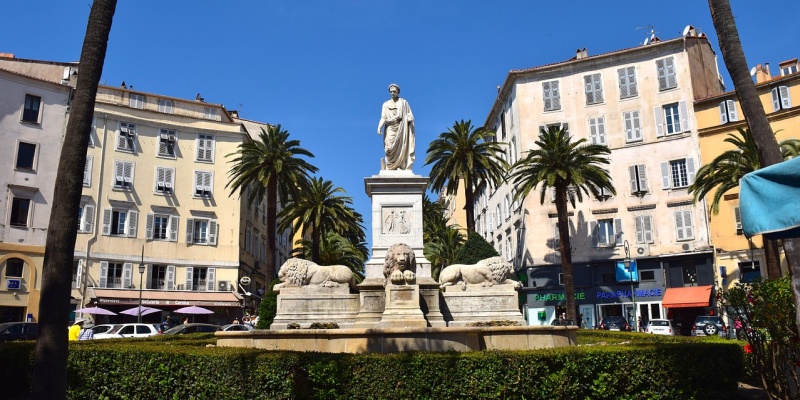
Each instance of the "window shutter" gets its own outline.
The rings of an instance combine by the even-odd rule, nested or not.
[[[645,243],[654,243],[653,236],[653,229],[652,216],[648,215],[643,217],[644,239]]]
[[[618,74],[618,81],[620,93],[620,98],[626,98],[630,96],[628,88],[626,69],[622,68],[617,70]]]
[[[145,289],[159,289],[156,287],[152,287],[153,285],[151,284],[152,278],[152,265],[150,265],[145,267],[144,280],[142,284],[142,288]]]
[[[215,276],[215,268],[208,268],[206,277],[207,281],[207,291],[215,291],[216,287]]]
[[[649,189],[647,180],[646,167],[646,166],[642,164],[637,166],[639,189],[643,192],[647,192]]]
[[[83,182],[84,185],[89,186],[91,185],[91,175],[92,169],[93,157],[89,155],[87,155],[84,171]]]
[[[172,189],[174,185],[174,169],[170,168],[166,168],[164,171],[164,181],[169,191],[172,191]]]
[[[681,132],[686,132],[690,131],[689,122],[689,115],[687,103],[686,101],[679,101],[680,124]]]
[[[202,194],[203,190],[203,172],[199,171],[195,171],[195,194],[199,194],[198,195]]]
[[[667,74],[663,59],[659,59],[661,60],[656,60],[658,82],[659,86],[659,90],[665,90],[667,87],[667,79],[666,74]]]
[[[193,233],[194,223],[193,219],[189,218],[188,217],[186,224],[186,243],[188,244],[192,244],[193,242]]]
[[[662,188],[664,189],[668,189],[671,187],[670,182],[670,163],[668,162],[662,162],[661,165]]]
[[[157,167],[156,178],[156,191],[158,191],[163,190],[165,182],[165,168]]]
[[[555,250],[559,250],[560,246],[560,234],[558,226],[557,222],[553,224],[554,236],[553,235],[554,240],[553,241]]]
[[[636,140],[642,140],[641,125],[639,115],[639,111],[637,110],[631,112],[631,116],[633,128],[633,139]]]
[[[626,140],[628,142],[634,141],[633,124],[632,117],[632,113],[628,112],[627,112],[623,114],[624,124],[625,124]]]
[[[639,192],[638,181],[638,174],[636,168],[636,166],[630,166],[629,169],[630,185],[631,189],[631,193],[635,193]]]
[[[738,115],[735,101],[733,100],[727,100],[726,102],[728,113],[728,120],[731,122],[738,121]]]
[[[628,91],[630,97],[637,96],[638,92],[636,80],[635,67],[632,66],[627,68]]]
[[[675,66],[674,65],[674,57],[670,57],[665,59],[665,63],[664,63],[666,71],[665,70],[666,75],[668,88],[673,88],[677,86]]]
[[[771,88],[771,93],[773,108],[773,112],[780,110],[781,106],[781,100],[778,92],[778,88],[773,88],[772,90]]]
[[[82,232],[89,233],[93,233],[94,211],[94,206],[88,205],[84,205],[83,217]]]
[[[692,212],[690,211],[685,211],[683,212],[684,224],[685,238],[688,239],[692,239],[694,238],[693,229]]]
[[[187,265],[186,269],[185,282],[184,290],[190,291],[193,290],[193,267],[188,267]]]
[[[779,86],[778,89],[780,95],[781,103],[783,109],[788,109],[792,107],[788,86]]]
[[[168,136],[165,132],[165,130],[161,130],[161,132],[159,136],[158,145],[158,154],[161,155],[167,155],[168,153],[167,146]]]
[[[153,240],[153,230],[154,218],[154,214],[150,213],[149,212],[146,216],[146,227],[145,238],[149,240]]]
[[[654,116],[656,124],[656,137],[659,138],[664,136],[664,125],[663,110],[661,106],[655,106],[654,109]]]
[[[598,135],[600,139],[600,144],[606,145],[606,136],[604,122],[604,116],[602,116],[597,118]]]
[[[75,283],[73,284],[73,288],[77,288],[77,289],[81,288],[82,281],[82,277],[84,261],[83,259],[79,259],[78,262],[76,273]]]
[[[676,239],[678,240],[682,240],[685,238],[684,233],[683,226],[684,222],[683,218],[682,213],[681,211],[678,211],[674,213],[675,220],[676,234]]]
[[[102,234],[108,236],[111,232],[111,228],[112,210],[111,208],[105,208],[103,214],[103,219]]]
[[[106,288],[107,286],[108,265],[108,261],[101,261],[100,264],[100,276],[98,282],[98,287],[102,288]]]
[[[555,110],[561,110],[560,103],[559,82],[554,80],[551,84],[551,91],[552,109]]]
[[[208,196],[212,194],[213,184],[213,174],[210,172],[206,172],[204,173],[203,182],[204,190]]]
[[[128,289],[132,287],[132,276],[133,264],[131,263],[124,263],[123,266],[123,280],[122,284],[124,289]]]
[[[173,242],[177,242],[179,223],[179,216],[170,216],[169,219],[169,240]]]
[[[129,211],[127,217],[126,221],[127,227],[127,236],[134,238],[136,237],[137,224],[138,218],[138,211]]]
[[[614,218],[615,241],[615,245],[620,247],[623,243],[623,233],[624,235],[621,219],[617,218],[615,220]]]
[[[204,154],[205,154],[204,147],[205,143],[204,139],[204,135],[198,135],[196,139],[196,160],[203,160]]]
[[[124,181],[125,181],[125,170],[124,163],[119,161],[115,161],[115,174],[116,186],[122,186]]]
[[[696,170],[694,160],[694,158],[686,158],[685,163],[686,161],[687,179],[689,185],[690,185],[694,183],[695,178],[696,174]]]
[[[543,94],[544,110],[547,111],[551,109],[552,109],[552,104],[550,88],[550,82],[543,82],[542,85],[543,90]]]
[[[594,97],[595,103],[602,103],[604,100],[602,86],[601,74],[593,74],[592,77],[593,83]]]
[[[742,230],[742,224],[741,219],[740,206],[736,206],[735,205],[734,210],[735,228],[738,235]]]
[[[208,135],[205,140],[206,140],[204,159],[208,161],[214,162],[213,153],[215,144],[214,140],[212,136]]]
[[[725,103],[724,101],[719,103],[719,107],[720,121],[721,124],[724,124],[728,122],[728,118],[726,106],[726,101]]]
[[[208,227],[208,235],[207,233],[208,243],[211,245],[215,245],[217,244],[217,240],[218,226],[217,220],[213,219],[215,220],[209,220]]]
[[[592,247],[596,249],[599,245],[598,234],[599,234],[598,229],[598,225],[596,221],[590,221],[590,228]]]
[[[173,265],[168,265],[167,268],[165,280],[166,290],[174,290],[175,278],[175,271],[176,267]]]
[[[643,221],[644,217],[642,216],[636,216],[635,219],[635,237],[636,243],[644,243],[644,230]]]

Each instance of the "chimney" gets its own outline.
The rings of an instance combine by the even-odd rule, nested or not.
[[[13,53],[0,53],[0,58],[8,58],[12,59],[16,57],[15,56]]]
[[[769,62],[764,64],[760,64],[756,66],[756,71],[755,75],[756,79],[756,85],[761,83],[766,82],[772,79],[769,68]]]
[[[239,114],[237,110],[229,110],[229,114],[230,114],[232,118],[239,118]]]
[[[584,49],[580,49],[576,50],[576,59],[583,59],[588,57],[588,52],[586,48],[582,48]]]

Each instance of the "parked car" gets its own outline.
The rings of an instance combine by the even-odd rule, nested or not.
[[[38,333],[38,324],[31,322],[10,322],[6,323],[0,324],[0,341],[27,340],[36,340]]]
[[[106,333],[117,325],[118,324],[99,324],[101,325],[96,325],[91,328],[93,332],[94,335],[104,333]]]
[[[573,320],[569,319],[554,319],[551,324],[551,325],[556,326],[574,326],[575,324]]]
[[[691,330],[691,336],[715,336],[713,335],[725,336],[727,332],[727,329],[721,317],[717,316],[697,316]]]
[[[226,331],[253,331],[254,329],[251,325],[247,324],[227,324],[229,325],[225,325],[219,330]]]
[[[221,329],[221,326],[212,324],[200,323],[190,323],[176,326],[164,332],[164,334],[184,334],[206,332],[215,332]]]
[[[651,319],[645,328],[645,332],[652,334],[674,336],[675,334],[675,330],[673,326],[671,321],[667,319]]]
[[[618,331],[630,331],[630,326],[626,318],[619,316],[609,316],[601,319],[599,325],[599,329],[603,330]]]
[[[125,324],[117,324],[111,329],[104,333],[96,334],[94,335],[94,339],[125,338],[143,338],[153,336],[162,333],[159,324],[131,323]]]

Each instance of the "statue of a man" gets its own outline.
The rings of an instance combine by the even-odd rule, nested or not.
[[[399,97],[400,89],[397,84],[391,84],[388,88],[392,98],[383,103],[378,129],[378,134],[384,134],[385,157],[382,161],[382,169],[389,170],[410,170],[415,158],[415,138],[413,114],[407,101]],[[385,135],[383,131],[385,126]]]

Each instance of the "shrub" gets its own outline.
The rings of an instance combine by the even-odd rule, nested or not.
[[[459,264],[474,264],[481,260],[491,257],[499,256],[499,255],[495,248],[484,239],[480,234],[474,232],[468,235],[467,240],[456,255],[454,263]]]

